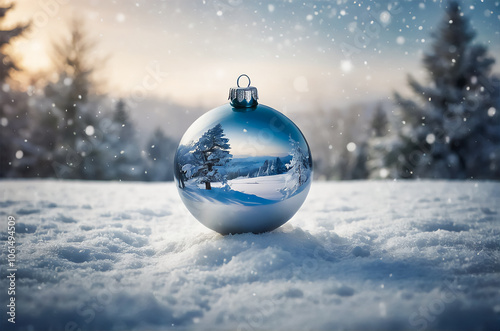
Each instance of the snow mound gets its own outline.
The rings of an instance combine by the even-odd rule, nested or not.
[[[484,182],[368,182],[314,183],[307,201],[299,212],[284,226],[270,233],[221,236],[198,223],[183,206],[173,183],[116,183],[41,181],[1,181],[0,186],[0,239],[7,242],[7,216],[16,217],[17,254],[16,293],[16,325],[7,322],[4,303],[2,309],[1,330],[108,330],[115,329],[138,330],[307,330],[356,329],[455,330],[496,329],[500,315],[500,206],[500,184]],[[1,250],[2,270],[0,284],[5,304],[7,249]]]

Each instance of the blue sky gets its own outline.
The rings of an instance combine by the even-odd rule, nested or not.
[[[236,158],[262,156],[281,157],[289,155],[292,147],[289,140],[291,138],[299,142],[303,151],[307,150],[307,146],[300,132],[293,124],[290,120],[265,107],[259,107],[241,111],[235,111],[228,105],[216,108],[218,109],[211,112],[206,113],[193,123],[183,136],[181,144],[188,145],[199,140],[202,135],[212,128],[219,124],[222,126],[224,136],[229,139],[231,154]]]
[[[248,1],[242,0],[152,1],[106,1],[84,0],[76,2],[64,0],[28,0],[18,3],[8,22],[32,20],[32,32],[14,45],[13,50],[28,72],[50,70],[50,40],[63,38],[66,34],[65,26],[72,16],[84,17],[89,34],[99,41],[96,52],[98,56],[110,55],[109,59],[100,71],[101,77],[105,77],[107,91],[114,95],[138,99],[149,96],[167,98],[175,102],[191,106],[215,107],[226,102],[228,87],[235,85],[238,74],[247,73],[252,79],[253,85],[258,87],[261,102],[283,111],[344,104],[366,99],[378,99],[386,97],[395,89],[404,91],[408,72],[422,79],[424,75],[420,61],[422,52],[430,48],[430,33],[436,30],[447,2],[435,1]],[[500,1],[462,1],[462,8],[479,35],[476,41],[488,44],[491,54],[500,54]],[[497,63],[494,71],[499,72]]]

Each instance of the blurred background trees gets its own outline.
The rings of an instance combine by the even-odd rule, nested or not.
[[[471,27],[468,18],[462,15],[457,2],[450,2],[439,28],[436,33],[432,35],[433,41],[429,51],[423,56],[423,64],[427,72],[429,81],[424,86],[409,75],[408,81],[415,96],[406,98],[395,92],[395,100],[400,109],[403,123],[398,132],[398,139],[393,142],[391,151],[385,158],[387,167],[395,169],[397,177],[408,178],[500,179],[500,117],[497,111],[499,105],[500,89],[499,78],[491,76],[491,68],[495,60],[488,54],[486,46],[472,43],[476,34]]]
[[[476,34],[457,2],[450,1],[440,25],[433,35],[430,47],[424,52],[423,63],[428,79],[422,84],[409,75],[408,82],[413,95],[404,96],[396,92],[391,100],[355,103],[340,109],[317,107],[304,114],[296,114],[292,118],[305,133],[313,153],[315,178],[326,180],[381,178],[427,178],[500,179],[500,80],[491,73],[494,60],[485,46],[474,42]],[[3,6],[0,10],[0,177],[16,178],[25,177],[46,177],[72,179],[165,181],[173,179],[173,155],[180,137],[178,133],[163,131],[157,123],[147,132],[141,131],[130,117],[130,101],[103,94],[105,83],[96,79],[96,74],[107,61],[97,55],[98,43],[93,39],[81,20],[73,20],[68,27],[67,35],[53,44],[53,75],[42,81],[40,88],[29,87],[25,92],[16,88],[10,73],[19,69],[7,50],[11,41],[22,36],[30,27],[25,23],[6,28],[2,22],[13,6]],[[185,124],[185,120],[172,116],[171,121]],[[164,105],[167,112],[172,105]]]
[[[90,38],[83,21],[76,19],[70,23],[68,36],[53,44],[54,72],[58,75],[54,81],[47,81],[40,94],[35,94],[30,91],[25,93],[11,90],[8,82],[10,70],[18,70],[2,46],[9,43],[10,39],[22,34],[27,27],[20,25],[13,29],[0,31],[0,75],[2,87],[0,94],[1,156],[0,177],[53,177],[67,179],[119,180],[173,180],[172,159],[176,147],[172,139],[165,136],[159,128],[155,131],[148,142],[149,146],[142,149],[134,124],[129,117],[126,102],[122,100],[114,100],[99,92],[94,74],[106,60],[96,58],[95,51],[97,43]],[[0,8],[0,20],[13,7]]]
[[[10,29],[2,26],[6,15],[13,7],[13,5],[5,7],[0,7],[0,108],[0,177],[12,177],[17,175],[12,170],[12,162],[18,158],[15,157],[22,157],[19,147],[22,143],[22,137],[29,129],[29,124],[28,115],[26,111],[27,101],[23,94],[12,90],[7,82],[13,70],[19,70],[14,61],[7,53],[6,49],[13,39],[20,36],[29,26],[20,24]]]

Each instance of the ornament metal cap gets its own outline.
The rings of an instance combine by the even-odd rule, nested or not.
[[[234,107],[239,108],[248,108],[253,107],[257,105],[258,93],[256,87],[250,86],[251,82],[249,76],[245,74],[243,74],[238,77],[237,82],[237,87],[232,87],[229,91],[229,95],[228,99],[230,100],[230,104]],[[245,77],[248,79],[248,83],[247,87],[240,87],[239,81],[241,77]]]

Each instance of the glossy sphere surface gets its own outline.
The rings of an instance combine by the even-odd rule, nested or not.
[[[296,213],[306,198],[312,181],[312,159],[309,147],[303,135],[295,124],[280,112],[264,105],[259,105],[249,108],[234,108],[229,103],[206,113],[193,123],[184,135],[177,150],[174,163],[176,184],[182,200],[193,216],[205,226],[222,234],[251,232],[259,233],[273,230],[285,223]]]

